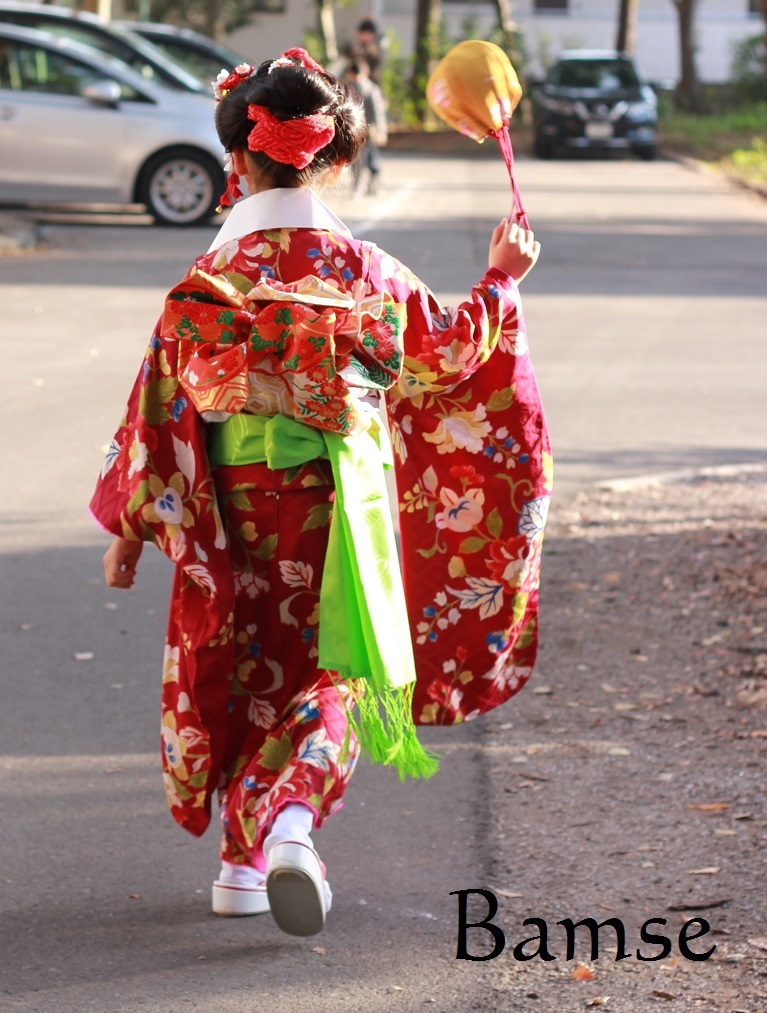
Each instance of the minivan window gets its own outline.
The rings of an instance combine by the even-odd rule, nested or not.
[[[95,81],[109,79],[105,74],[68,56],[45,48],[22,43],[12,43],[5,40],[0,56],[0,81],[7,82],[12,90],[65,95],[81,95],[84,88]],[[119,81],[122,101],[147,101],[146,97],[124,82]]]

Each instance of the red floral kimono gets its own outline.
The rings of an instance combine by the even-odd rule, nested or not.
[[[393,447],[400,513],[403,577],[417,670],[413,715],[419,724],[450,724],[470,719],[504,702],[530,678],[536,651],[540,553],[552,478],[547,432],[528,352],[517,286],[502,270],[490,269],[461,306],[448,310],[401,264],[369,242],[357,241],[312,192],[275,190],[249,198],[235,208],[209,251],[170,294],[108,455],[90,508],[105,529],[125,537],[155,541],[176,565],[163,674],[163,762],[167,796],[174,818],[195,835],[205,831],[215,788],[223,797],[224,859],[250,862],[279,806],[297,798],[314,808],[317,825],[339,805],[358,752],[342,698],[350,688],[317,667],[319,589],[333,503],[332,476],[325,460],[276,471],[261,464],[210,469],[205,429],[237,412],[290,416],[310,426],[351,436],[369,424],[360,397],[379,394],[385,399]]]

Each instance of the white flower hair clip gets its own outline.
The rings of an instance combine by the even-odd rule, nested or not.
[[[253,76],[256,72],[256,68],[246,63],[238,65],[231,71],[224,69],[220,71],[212,85],[216,101],[220,101],[226,94],[238,85]]]

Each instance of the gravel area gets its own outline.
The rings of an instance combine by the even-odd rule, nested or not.
[[[558,1013],[596,1007],[619,1011],[703,1009],[753,1013],[767,1009],[767,896],[765,870],[764,764],[767,738],[767,472],[755,472],[615,491],[591,489],[557,505],[548,535],[542,595],[542,646],[537,673],[527,689],[485,729],[484,744],[492,787],[494,831],[488,843],[487,869],[500,906],[495,921],[506,933],[506,951],[488,963],[488,1009]],[[567,961],[565,931],[558,920],[619,918],[626,927],[626,959],[616,960],[614,930],[601,929],[599,957],[593,961],[588,929],[577,930],[575,956]],[[533,917],[547,920],[550,960],[518,960],[513,947],[541,930],[521,923]],[[711,930],[689,946],[700,954],[717,945],[709,960],[692,961],[681,954],[677,938],[683,923],[694,918],[706,918]],[[669,936],[673,949],[664,959],[641,961],[635,955],[657,956],[662,948],[641,941],[639,927],[649,918],[666,918],[648,929]],[[490,951],[493,942],[486,930],[470,929],[469,944],[476,956]],[[484,902],[476,903],[477,921],[486,912]],[[537,938],[522,952],[537,953]]]

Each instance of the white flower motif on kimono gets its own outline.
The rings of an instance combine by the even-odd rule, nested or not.
[[[298,748],[296,759],[297,763],[304,762],[328,771],[330,770],[330,764],[336,762],[340,745],[327,738],[325,728],[320,728],[313,732],[302,741]]]
[[[201,564],[192,563],[184,566],[184,572],[188,574],[197,584],[212,594],[216,594],[216,585],[209,570]]]
[[[248,719],[251,723],[263,728],[269,728],[276,723],[276,711],[272,704],[265,701],[255,698],[251,699],[248,711]]]
[[[451,692],[448,701],[448,707],[460,713],[461,704],[463,697],[463,692],[455,687]]]
[[[525,331],[523,330],[511,329],[502,331],[498,346],[500,351],[516,356],[522,356],[528,353],[529,347]]]
[[[182,807],[182,801],[177,791],[172,777],[167,772],[163,772],[163,779],[165,792],[168,802],[171,807]]]
[[[483,515],[483,507],[485,495],[482,489],[468,489],[463,495],[459,494],[448,488],[444,487],[440,491],[440,500],[446,509],[435,515],[435,523],[439,529],[447,529],[457,532],[468,532],[481,522]]]
[[[542,537],[548,513],[550,502],[550,496],[543,496],[525,503],[518,522],[518,532],[530,541]]]
[[[176,536],[169,541],[169,555],[173,562],[179,562],[183,556],[186,548],[186,534],[180,527]]]
[[[433,351],[441,356],[439,363],[440,368],[447,373],[462,371],[477,353],[474,347],[456,339],[448,345],[435,347]]]
[[[128,471],[128,477],[130,478],[144,470],[148,462],[148,449],[146,445],[139,440],[138,433],[135,434],[134,441],[129,451],[130,463]]]
[[[450,593],[460,600],[460,606],[461,610],[478,609],[480,618],[484,620],[497,614],[502,606],[503,598],[503,586],[495,581],[485,578],[468,577],[466,581],[467,589],[461,589],[446,588]]]
[[[182,765],[183,761],[183,753],[181,743],[176,732],[166,724],[162,727],[162,734],[163,748],[166,760],[169,766],[176,769]]]
[[[166,487],[161,496],[157,497],[154,502],[154,510],[156,515],[159,520],[172,525],[180,525],[183,519],[184,513],[183,503],[178,492],[172,488]]]
[[[239,251],[239,241],[235,239],[224,244],[217,252],[212,266],[217,270],[220,270],[228,265],[237,255]]]
[[[254,599],[262,593],[268,593],[270,589],[270,585],[268,581],[254,573],[250,572],[239,571],[234,573],[234,586],[236,595],[244,593],[250,598]]]
[[[484,438],[488,436],[492,429],[491,424],[486,421],[486,407],[480,404],[472,411],[462,410],[453,412],[440,420],[437,430],[433,433],[424,433],[424,440],[437,445],[438,454],[452,453],[457,449],[464,449],[471,453],[476,454],[482,451]]]
[[[163,682],[177,682],[179,677],[179,670],[180,650],[179,646],[172,647],[167,643],[164,650],[163,671]]]
[[[529,678],[533,668],[508,664],[506,656],[500,656],[495,666],[482,677],[491,682],[495,691],[514,691]]]
[[[107,449],[100,473],[102,479],[106,476],[113,466],[118,457],[120,449],[119,445],[113,437]]]
[[[313,572],[312,566],[299,561],[292,561],[287,560],[278,562],[282,578],[285,584],[290,587],[300,587],[311,590],[312,586]]]

